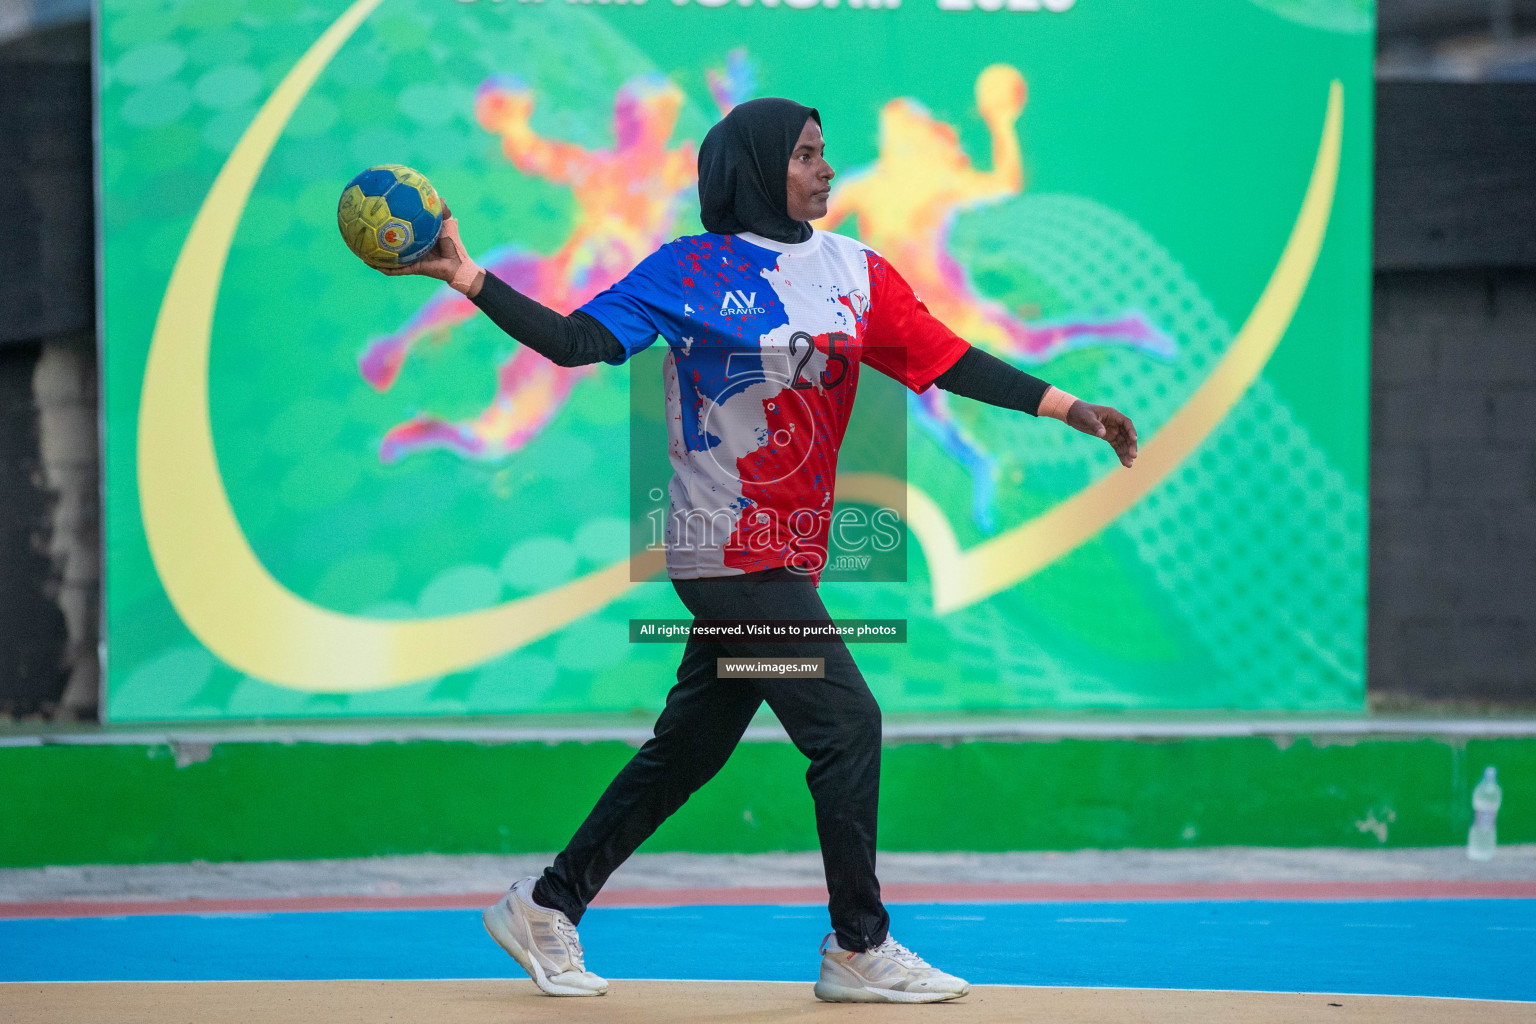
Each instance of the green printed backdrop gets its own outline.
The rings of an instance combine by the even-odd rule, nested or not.
[[[821,109],[831,160],[846,183],[880,158],[883,108],[928,132],[922,158],[903,173],[917,192],[963,157],[989,171],[994,147],[973,93],[978,74],[994,63],[1016,67],[1029,86],[1020,120],[1024,186],[914,225],[966,273],[962,294],[1029,330],[1133,322],[1047,356],[1015,351],[1013,361],[1077,394],[1130,412],[1146,441],[1189,399],[1247,319],[1289,236],[1317,154],[1330,81],[1344,85],[1343,159],[1322,253],[1281,345],[1232,411],[1195,452],[1110,527],[1038,573],[988,599],[936,616],[922,546],[912,543],[908,583],[827,584],[822,593],[835,615],[908,618],[911,643],[860,647],[855,654],[888,713],[1066,709],[1360,709],[1363,705],[1373,5],[1369,0],[1232,0],[1156,5],[1080,0],[1063,11],[949,10],[918,0],[897,7],[542,3],[383,0],[320,75],[279,138],[245,209],[218,294],[208,383],[213,437],[228,498],[255,554],[282,586],[328,610],[386,619],[443,616],[540,593],[624,558],[628,534],[628,371],[602,367],[577,379],[546,425],[526,442],[474,452],[427,446],[384,458],[385,434],[415,416],[471,421],[492,402],[514,343],[481,316],[423,336],[387,389],[364,379],[358,360],[371,342],[396,332],[436,294],[430,282],[377,276],[344,250],[333,217],[341,186],[362,167],[394,161],[424,171],[452,205],[472,253],[511,245],[535,262],[557,255],[586,219],[570,185],[514,166],[475,111],[481,87],[533,98],[533,131],[598,156],[615,146],[614,102],[621,89],[682,99],[670,145],[697,144],[720,110],[708,74],[732,96],[789,95]],[[113,721],[346,715],[619,712],[660,708],[681,648],[624,643],[628,618],[685,614],[665,583],[643,584],[560,631],[467,671],[366,693],[316,694],[254,678],[214,656],[169,601],[145,536],[137,486],[137,427],[146,355],[172,267],[208,189],[262,102],[347,4],[342,0],[103,0],[98,24],[107,463],[108,715]],[[916,406],[908,428],[909,478],[943,508],[963,549],[1005,532],[1116,469],[1108,448],[1059,425],[955,399],[950,411],[983,470],[943,446]],[[683,187],[662,237],[699,231],[696,199]],[[995,495],[977,505],[976,472],[995,481]]]

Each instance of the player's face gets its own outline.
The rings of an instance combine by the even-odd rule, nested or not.
[[[789,161],[787,184],[787,211],[792,220],[809,221],[820,219],[826,215],[831,180],[836,173],[824,158],[824,140],[820,126],[814,118],[808,118],[801,132]]]

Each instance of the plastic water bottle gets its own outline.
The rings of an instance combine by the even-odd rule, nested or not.
[[[1467,855],[1469,859],[1481,861],[1491,860],[1495,854],[1496,844],[1496,816],[1501,803],[1502,793],[1496,778],[1496,769],[1492,766],[1487,766],[1481,781],[1474,790],[1472,800],[1474,811],[1474,820],[1469,833]]]

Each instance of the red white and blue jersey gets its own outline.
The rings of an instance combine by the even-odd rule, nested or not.
[[[861,366],[866,363],[919,393],[960,358],[969,345],[933,317],[892,267],[860,241],[817,230],[804,243],[786,244],[752,234],[706,234],[677,238],[640,263],[625,278],[581,307],[611,331],[631,356],[663,337],[670,347],[663,366],[672,477],[666,534],[668,572],[674,578],[725,576],[789,565],[818,578],[825,560],[834,499],[837,458],[851,411]]]

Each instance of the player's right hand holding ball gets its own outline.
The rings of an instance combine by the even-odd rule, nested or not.
[[[381,273],[391,276],[419,275],[441,280],[470,297],[477,295],[483,282],[483,270],[469,258],[459,236],[457,220],[452,216],[450,208],[444,200],[442,225],[436,242],[421,258],[408,265],[394,268],[376,267]]]

